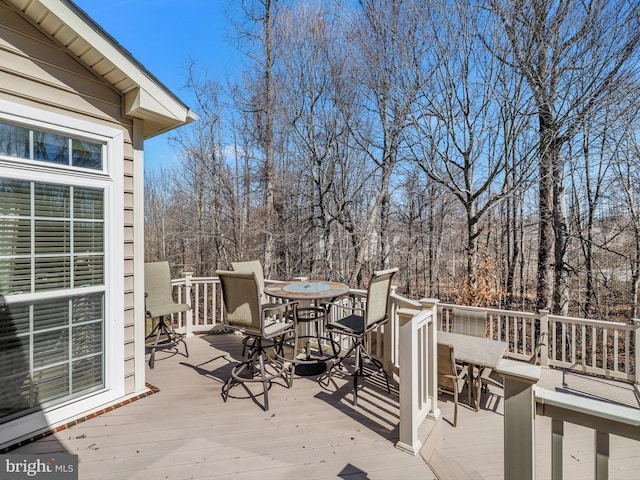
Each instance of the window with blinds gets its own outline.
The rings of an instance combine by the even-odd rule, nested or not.
[[[0,177],[0,385],[0,424],[41,407],[61,403],[104,387],[105,251],[105,193],[103,189]],[[3,298],[12,298],[10,303]]]

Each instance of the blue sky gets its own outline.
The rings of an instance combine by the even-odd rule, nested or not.
[[[166,86],[191,108],[195,105],[188,92],[184,89],[186,68],[191,60],[195,61],[199,72],[222,78],[237,61],[237,52],[227,43],[228,29],[225,10],[230,0],[73,0],[76,4],[113,37]],[[145,141],[145,166],[147,171],[170,165],[174,161],[175,151],[168,145],[167,133]]]

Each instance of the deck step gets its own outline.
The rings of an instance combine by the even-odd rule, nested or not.
[[[483,480],[483,477],[478,473],[476,471],[468,472],[457,462],[444,456],[439,451],[435,450],[431,456],[428,462],[429,467],[439,480]]]

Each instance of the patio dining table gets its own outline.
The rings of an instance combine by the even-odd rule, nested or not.
[[[306,333],[297,337],[307,339],[303,354],[297,358],[296,372],[300,375],[316,375],[326,371],[326,360],[330,358],[325,356],[321,346],[323,341],[332,342],[329,338],[323,336],[323,330],[326,312],[324,307],[320,305],[321,301],[332,301],[341,296],[349,293],[349,287],[342,283],[330,281],[294,281],[276,283],[265,286],[264,293],[273,297],[302,302],[304,306],[297,307],[296,319],[298,324],[315,324],[315,334]],[[309,339],[316,338],[318,345],[318,355],[312,355]]]
[[[479,410],[479,406],[481,382],[479,371],[483,368],[487,368],[496,369],[507,348],[507,343],[502,341],[450,332],[437,331],[437,341],[440,343],[453,345],[456,361],[469,365],[470,377],[470,386],[474,385],[474,400],[476,412]],[[474,377],[474,368],[478,368],[478,375]]]

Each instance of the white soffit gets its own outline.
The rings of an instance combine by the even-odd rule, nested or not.
[[[144,137],[148,138],[178,127],[197,119],[197,115],[193,112],[147,70],[125,49],[78,7],[69,0],[4,0],[23,13],[25,17],[65,48],[82,63],[124,96],[124,114],[144,120]]]

